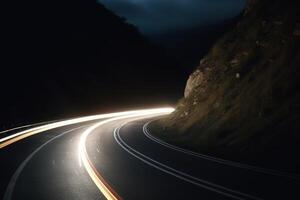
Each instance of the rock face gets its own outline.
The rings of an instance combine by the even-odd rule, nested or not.
[[[223,152],[241,152],[245,154],[264,153],[273,151],[276,147],[281,146],[275,152],[289,146],[296,141],[300,142],[300,96],[299,92],[300,82],[300,55],[299,24],[299,8],[296,1],[272,0],[249,0],[243,18],[233,30],[229,32],[215,44],[188,79],[183,98],[179,103],[175,112],[170,116],[159,122],[165,129],[170,142],[175,141],[177,145],[181,143],[186,147],[194,149]]]
[[[193,90],[199,86],[200,86],[205,83],[205,80],[203,72],[199,71],[201,70],[197,70],[191,74],[187,82],[186,87],[184,93],[184,97],[187,98]]]
[[[207,82],[204,80],[207,80],[206,75],[199,69],[206,67],[204,66],[207,62],[207,58],[205,58],[200,61],[200,65],[197,70],[194,71],[189,77],[187,81],[184,93],[184,97],[187,98],[192,92],[192,91],[200,86],[204,86],[205,88],[204,84]],[[247,0],[246,9],[245,7],[244,15],[248,15],[256,6],[259,1],[260,0]],[[231,60],[230,63],[232,66],[240,64],[237,58],[235,58]],[[238,79],[240,75],[239,73],[235,73],[238,74]],[[258,41],[255,42],[258,43]]]

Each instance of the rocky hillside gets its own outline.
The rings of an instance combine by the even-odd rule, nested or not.
[[[153,124],[165,129],[160,136],[173,143],[195,150],[232,158],[236,158],[260,162],[267,162],[284,158],[288,160],[293,160],[292,156],[295,152],[299,152],[300,136],[300,71],[299,67],[300,61],[300,23],[299,8],[297,1],[271,0],[249,0],[241,21],[237,23],[236,27],[221,38],[201,61],[199,65],[188,79],[183,99],[178,103],[176,111],[169,117]]]

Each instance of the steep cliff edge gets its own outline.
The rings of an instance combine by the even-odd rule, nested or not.
[[[221,38],[202,60],[197,68],[190,76],[187,82],[184,97],[178,104],[175,112],[169,117],[152,124],[153,132],[170,142],[192,149],[228,157],[256,161],[262,161],[280,159],[284,155],[287,160],[293,155],[284,153],[294,153],[299,152],[300,136],[300,94],[299,90],[300,84],[300,53],[299,49],[300,31],[299,7],[296,1],[289,1],[277,0],[273,1],[265,0],[249,0],[242,19],[234,29]],[[154,131],[155,127],[161,129],[165,131]]]

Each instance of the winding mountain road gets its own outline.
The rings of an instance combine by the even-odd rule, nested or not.
[[[300,179],[297,175],[280,172],[228,161],[185,150],[164,142],[152,135],[148,127],[149,123],[158,117],[171,113],[174,109],[168,108],[154,109],[107,114],[26,126],[0,133],[0,196],[4,200],[28,199],[32,200],[37,199],[53,200],[80,199],[113,199],[117,200],[124,199],[133,200],[176,199],[299,199]]]

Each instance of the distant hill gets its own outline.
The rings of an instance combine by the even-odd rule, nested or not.
[[[0,87],[2,95],[0,103],[1,113],[0,125],[13,125],[9,123],[23,123],[53,118],[66,117],[115,109],[128,106],[131,100],[135,106],[162,101],[162,90],[167,98],[173,97],[174,91],[170,88],[176,81],[176,71],[173,64],[169,62],[163,50],[157,46],[152,45],[148,40],[143,37],[133,25],[127,23],[125,19],[119,17],[94,0],[59,0],[43,1],[33,0],[25,1],[18,0],[14,1],[6,1],[4,8],[4,22],[1,28],[2,35],[1,40],[1,62]],[[139,85],[142,81],[144,86]]]

